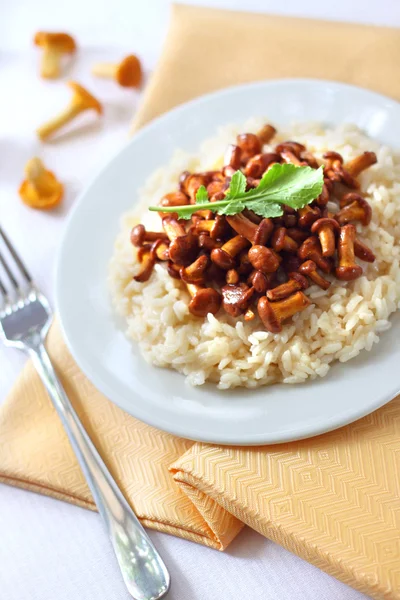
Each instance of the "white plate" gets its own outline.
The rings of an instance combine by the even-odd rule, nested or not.
[[[248,445],[285,442],[323,433],[349,423],[371,412],[389,401],[400,389],[400,355],[398,314],[391,330],[383,334],[380,343],[369,353],[365,352],[346,364],[336,364],[325,378],[294,386],[280,384],[255,390],[218,391],[213,384],[191,389],[179,373],[149,366],[141,357],[137,347],[131,345],[117,326],[110,307],[106,284],[106,273],[121,215],[132,207],[139,189],[151,172],[169,160],[176,147],[195,152],[203,140],[214,135],[218,126],[232,122],[242,122],[251,116],[268,116],[268,120],[279,126],[294,121],[320,121],[330,124],[354,122],[370,136],[395,147],[399,145],[400,105],[392,100],[365,90],[337,83],[312,80],[282,80],[257,83],[228,89],[203,97],[177,108],[154,121],[134,136],[126,147],[107,165],[83,193],[68,222],[58,258],[56,285],[58,310],[67,343],[78,365],[99,390],[115,403],[136,417],[156,427],[180,436],[208,442]]]

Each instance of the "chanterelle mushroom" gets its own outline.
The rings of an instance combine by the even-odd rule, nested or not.
[[[110,63],[98,63],[92,67],[92,74],[98,77],[114,79],[117,83],[123,87],[139,87],[142,81],[142,69],[140,61],[138,57],[134,55],[129,55],[118,64]]]
[[[62,199],[64,190],[62,185],[51,171],[47,170],[40,159],[36,157],[29,160],[25,167],[25,174],[26,178],[22,183],[19,189],[19,195],[24,203],[31,207],[41,209],[51,209],[60,203]]]
[[[70,103],[66,109],[59,115],[37,129],[37,133],[40,139],[45,140],[81,113],[87,110],[94,110],[98,115],[102,114],[103,110],[101,103],[81,85],[71,80],[68,85],[74,92]]]
[[[37,32],[34,38],[34,44],[39,47],[43,48],[43,52],[41,64],[40,73],[43,78],[56,78],[60,76],[61,64],[62,55],[71,54],[76,51],[76,43],[72,36],[66,33]]]

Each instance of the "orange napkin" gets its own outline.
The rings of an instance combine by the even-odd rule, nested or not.
[[[64,387],[99,452],[144,525],[222,550],[237,534],[245,523],[346,583],[377,599],[400,600],[399,541],[399,485],[395,461],[400,449],[400,398],[352,425],[317,438],[279,446],[248,448],[217,447],[183,440],[153,429],[129,416],[101,396],[79,370],[66,349],[57,324],[51,330],[47,345]],[[400,44],[400,30],[378,28],[228,12],[180,5],[174,6],[171,27],[160,64],[148,88],[145,101],[135,121],[136,127],[176,104],[206,91],[245,81],[286,76],[314,76],[357,83],[400,98],[400,82],[396,75]],[[42,493],[93,509],[93,502],[61,425],[31,364],[27,364],[0,413],[0,481]]]
[[[400,30],[386,27],[375,27],[351,24],[219,10],[181,5],[174,5],[170,29],[160,61],[147,89],[143,103],[134,121],[135,128],[179,104],[202,94],[232,85],[258,80],[282,78],[305,77],[335,80],[365,87],[400,100],[400,79],[397,75],[400,52]]]

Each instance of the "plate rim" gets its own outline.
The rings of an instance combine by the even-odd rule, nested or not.
[[[157,128],[159,124],[175,115],[208,102],[214,98],[249,89],[297,84],[308,85],[330,85],[350,92],[354,91],[369,95],[371,99],[386,103],[388,107],[400,108],[400,102],[385,95],[366,88],[338,81],[312,78],[278,78],[280,79],[263,80],[225,87],[181,103],[151,120],[151,121],[137,130],[111,157],[102,162],[79,193],[66,219],[55,262],[55,301],[56,313],[66,345],[78,367],[100,393],[126,413],[157,429],[161,429],[167,433],[195,441],[220,445],[252,446],[257,445],[268,445],[292,442],[325,434],[355,422],[387,404],[400,392],[400,387],[377,402],[372,402],[357,411],[350,411],[340,414],[341,418],[331,417],[327,419],[321,419],[303,428],[303,434],[296,433],[293,428],[289,428],[284,436],[282,429],[276,437],[270,435],[267,442],[261,433],[247,434],[247,438],[238,442],[234,434],[224,433],[225,441],[216,441],[215,436],[199,432],[199,437],[188,436],[185,426],[175,422],[160,426],[160,419],[153,420],[148,413],[144,416],[136,405],[135,414],[129,411],[120,400],[120,395],[98,374],[71,340],[63,315],[61,283],[61,266],[64,246],[76,214],[80,209],[83,200],[88,191],[101,176],[104,170],[118,160],[130,145],[136,143],[150,131]]]

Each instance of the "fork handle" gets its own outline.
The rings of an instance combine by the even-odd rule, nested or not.
[[[43,343],[38,345],[29,349],[29,353],[62,422],[94,499],[95,503],[104,522],[125,582],[130,593],[135,600],[156,600],[163,597],[169,589],[169,574],[160,556],[137,518],[114,481],[80,421],[59,381]]]

